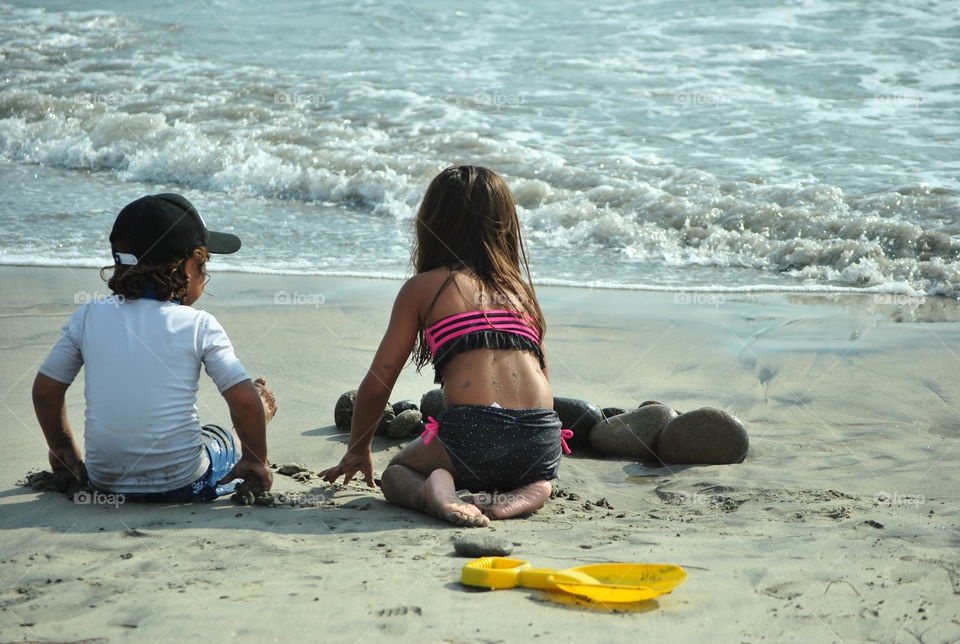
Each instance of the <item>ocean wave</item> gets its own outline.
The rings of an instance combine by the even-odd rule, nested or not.
[[[625,261],[659,261],[671,266],[742,267],[791,275],[801,279],[863,287],[903,281],[926,293],[956,296],[960,291],[960,235],[956,197],[951,191],[915,185],[871,195],[845,195],[839,187],[816,184],[770,185],[741,182],[723,184],[710,174],[636,163],[612,176],[602,169],[558,164],[540,168],[536,176],[508,175],[532,242],[554,250],[584,248],[621,257]],[[441,164],[418,173],[388,152],[369,152],[370,140],[362,128],[338,127],[338,137],[351,141],[338,150],[295,145],[275,130],[254,128],[245,136],[219,137],[192,123],[168,123],[163,115],[80,109],[71,101],[31,91],[0,90],[0,152],[13,161],[115,173],[121,181],[172,184],[207,191],[310,202],[337,203],[400,220],[410,220],[427,179]]]
[[[0,6],[0,35],[10,44],[1,55],[16,80],[0,92],[0,157],[11,162],[106,173],[122,182],[170,185],[205,192],[338,207],[377,220],[393,220],[395,231],[407,226],[431,177],[446,164],[467,160],[501,170],[512,188],[544,281],[567,279],[564,257],[581,256],[580,266],[604,265],[609,274],[575,281],[579,286],[618,284],[617,288],[649,288],[649,266],[739,268],[757,271],[751,282],[729,287],[761,289],[764,275],[779,290],[786,276],[801,289],[909,289],[917,293],[960,297],[960,200],[952,187],[910,180],[856,192],[802,174],[783,158],[753,159],[749,149],[729,164],[746,169],[729,175],[699,167],[696,156],[673,158],[654,143],[641,146],[612,126],[581,123],[576,112],[611,99],[570,89],[532,88],[525,93],[449,86],[439,95],[427,86],[395,87],[347,74],[323,85],[307,74],[282,74],[266,65],[227,65],[214,59],[188,58],[151,25],[107,12],[54,12]],[[723,49],[724,76],[720,94],[701,91],[689,77],[669,96],[653,89],[643,92],[657,118],[675,108],[721,107],[737,90],[736,62],[792,59],[805,52],[783,43],[760,47],[741,45]],[[324,266],[331,260],[308,246],[287,247],[318,229],[333,236],[345,233],[319,217],[290,218],[281,234],[268,216],[249,211],[238,218],[236,233],[276,241],[301,260],[282,265],[266,260],[237,270],[310,272],[309,265]],[[879,100],[861,110],[844,112],[843,119],[894,118],[908,98],[935,110],[928,88],[939,82],[933,75],[917,81],[907,98],[885,98],[890,74],[905,73],[901,65],[862,75]],[[838,97],[796,96],[793,104],[812,126],[837,113]],[[700,129],[699,145],[760,136],[747,126]],[[53,261],[35,247],[17,242],[0,257],[0,263]],[[580,53],[566,62],[599,75],[613,63],[608,54]],[[573,117],[532,129],[545,105],[555,105]],[[775,87],[751,87],[750,99],[764,107],[779,95]],[[829,158],[822,145],[797,142],[794,154]],[[403,264],[407,250],[383,243],[388,263]],[[685,143],[691,134],[681,128],[662,134],[664,141]],[[710,56],[714,46],[684,50],[684,58]],[[142,47],[140,34],[152,28],[157,50]],[[746,123],[752,117],[744,101],[734,113]],[[626,280],[623,276],[642,264],[646,269]],[[775,12],[791,26],[796,16]],[[356,253],[369,254],[370,245],[359,245]],[[360,255],[345,263],[363,263]]]

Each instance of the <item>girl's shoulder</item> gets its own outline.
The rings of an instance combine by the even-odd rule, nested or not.
[[[406,281],[401,289],[401,293],[407,297],[415,297],[419,299],[426,297],[432,299],[437,292],[450,280],[452,271],[447,268],[443,267],[420,273],[413,276]]]
[[[454,271],[444,266],[417,274],[407,280],[398,295],[398,300],[404,301],[406,306],[415,311],[419,323],[422,327],[427,319],[436,317],[438,313],[442,315],[449,314],[451,307],[457,309],[452,312],[463,312],[459,309],[464,308],[464,289],[469,290],[469,281],[462,271]]]
[[[444,267],[440,267],[415,274],[407,282],[423,283],[442,282],[446,280],[453,272],[450,268]]]

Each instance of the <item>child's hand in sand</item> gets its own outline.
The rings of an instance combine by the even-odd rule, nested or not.
[[[87,480],[85,466],[81,458],[78,456],[75,447],[71,447],[60,449],[50,449],[48,452],[48,458],[53,474],[62,471],[66,471],[70,472],[79,484],[84,484]]]
[[[357,473],[361,473],[367,486],[372,488],[376,487],[373,478],[373,470],[372,455],[369,448],[358,454],[348,451],[337,466],[319,472],[318,476],[328,483],[335,483],[340,476],[344,476],[344,485],[348,484]]]
[[[271,489],[273,480],[272,473],[267,462],[263,461],[249,461],[242,458],[227,475],[218,484],[225,484],[236,479],[242,479],[249,485],[255,487],[262,487],[265,491]]]

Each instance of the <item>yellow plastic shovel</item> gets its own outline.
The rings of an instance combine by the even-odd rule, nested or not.
[[[624,603],[644,601],[670,592],[685,581],[687,574],[680,566],[660,564],[615,563],[586,565],[562,570],[531,567],[529,563],[521,560],[502,557],[484,557],[468,562],[462,569],[461,584],[498,589],[519,587],[566,592],[598,602],[613,603]]]

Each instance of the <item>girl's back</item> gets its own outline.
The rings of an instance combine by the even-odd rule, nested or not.
[[[447,405],[462,404],[492,405],[496,403],[505,408],[521,409],[536,408],[553,408],[552,391],[539,359],[533,352],[517,349],[497,349],[479,348],[454,354],[443,366],[443,378],[444,400]],[[450,316],[477,311],[506,310],[520,312],[526,311],[516,296],[489,292],[467,271],[454,272],[446,268],[439,268],[417,275],[418,316],[424,328],[429,328]]]

